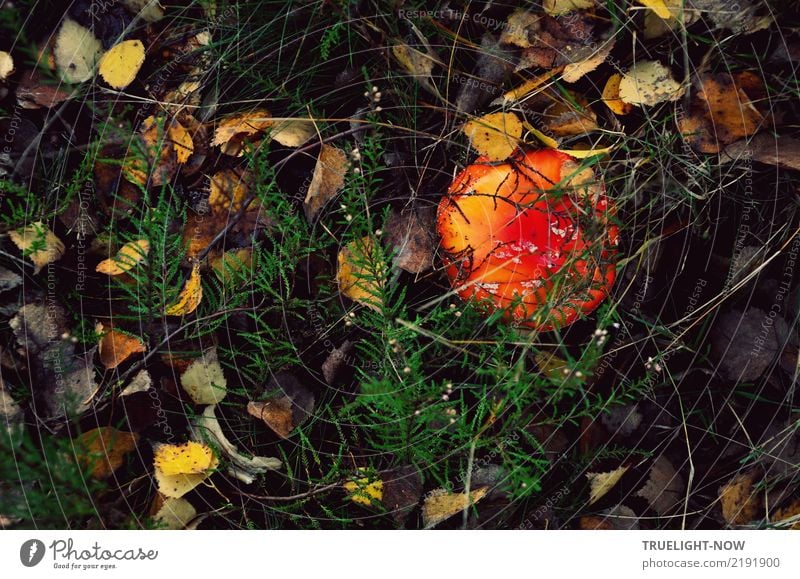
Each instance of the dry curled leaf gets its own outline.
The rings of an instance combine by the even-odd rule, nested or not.
[[[376,262],[376,253],[373,240],[369,235],[348,244],[340,250],[337,259],[338,266],[337,275],[337,280],[341,294],[355,301],[376,311],[380,311],[381,299],[381,290],[385,282],[386,272],[375,270],[383,265]]]
[[[192,440],[181,445],[163,444],[157,446],[154,451],[155,476],[159,491],[164,496],[178,499],[200,484],[211,475],[213,471],[218,465],[218,460],[209,446]]]
[[[65,249],[63,242],[41,222],[37,222],[9,232],[9,236],[12,241],[34,265],[34,274],[38,273],[44,266],[58,260],[63,256]]]
[[[202,289],[199,263],[194,263],[189,279],[186,282],[176,301],[165,308],[166,315],[180,316],[189,314],[195,311],[202,299],[203,292]]]
[[[326,144],[322,144],[309,188],[304,199],[304,209],[308,221],[313,222],[325,205],[338,194],[343,187],[349,164],[346,153],[342,150]]]
[[[247,484],[252,483],[258,475],[270,470],[279,469],[282,465],[281,461],[275,457],[253,456],[245,456],[238,452],[237,448],[226,438],[215,415],[216,405],[208,405],[202,415],[196,418],[191,425],[192,436],[196,439],[211,439],[228,460],[227,470],[230,475]]]
[[[141,40],[125,40],[113,46],[102,56],[99,62],[99,74],[108,85],[115,89],[122,90],[132,83],[139,71],[145,59],[145,50]]]
[[[96,268],[96,272],[112,276],[120,275],[128,271],[145,260],[150,250],[150,245],[149,241],[144,239],[129,242],[123,245],[114,257],[101,261]]]
[[[523,124],[515,113],[500,113],[488,114],[480,118],[468,121],[463,128],[464,134],[469,138],[471,146],[477,150],[479,154],[487,157],[491,161],[497,161],[507,159],[517,147],[522,134]]]
[[[438,489],[430,492],[425,499],[422,509],[422,515],[423,525],[425,529],[429,529],[435,526],[454,515],[461,512],[465,509],[481,500],[487,494],[489,487],[482,487],[471,491],[468,496],[467,493],[450,493],[443,489]]]
[[[114,369],[135,354],[144,352],[146,348],[145,344],[138,338],[112,328],[105,332],[100,340],[98,349],[101,362],[106,369]],[[98,333],[103,333],[104,327],[99,323]]]
[[[227,393],[227,382],[218,359],[216,348],[211,348],[199,358],[193,361],[183,373],[180,378],[182,388],[190,397],[195,404],[215,404],[224,399]]]
[[[87,469],[92,477],[98,479],[106,478],[123,464],[125,456],[136,448],[140,436],[136,433],[120,431],[111,427],[100,427],[82,434],[75,440],[75,450],[78,462],[83,468]]]

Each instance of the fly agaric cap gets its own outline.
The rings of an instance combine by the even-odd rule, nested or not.
[[[591,313],[607,296],[614,282],[618,228],[612,221],[615,206],[606,196],[603,184],[590,167],[582,167],[576,159],[560,151],[544,149],[525,152],[518,149],[507,160],[498,163],[481,156],[457,175],[438,208],[437,227],[444,255],[444,264],[453,289],[464,300],[475,298],[491,309],[503,309],[506,318],[527,327],[544,331],[569,325],[580,316]]]

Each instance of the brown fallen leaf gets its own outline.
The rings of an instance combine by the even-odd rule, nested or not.
[[[720,158],[723,162],[740,160],[746,158],[759,162],[787,169],[792,169],[800,171],[800,140],[789,136],[775,136],[769,133],[760,133],[749,139],[742,139],[726,146],[720,153]]]
[[[593,8],[595,4],[594,0],[542,0],[542,9],[548,14],[552,16],[559,16],[578,10],[583,10]]]
[[[800,499],[796,499],[789,504],[774,511],[770,518],[770,522],[774,525],[780,528],[789,528],[793,530],[800,530]]]
[[[38,70],[32,70],[22,73],[22,77],[16,89],[16,93],[17,101],[21,107],[28,109],[51,108],[67,100],[72,97],[71,93],[60,88],[52,80],[50,85]]]
[[[432,73],[434,65],[439,62],[436,57],[422,52],[403,43],[398,43],[391,47],[392,53],[402,67],[407,72],[421,84],[425,89],[434,94],[439,94],[432,82]]]
[[[281,438],[286,438],[307,420],[313,411],[314,405],[314,395],[291,374],[284,372],[279,372],[270,380],[265,389],[268,399],[260,401],[250,401],[247,406],[247,412],[252,416],[261,420]]]
[[[135,354],[144,352],[146,348],[145,344],[138,338],[122,332],[113,328],[111,328],[106,331],[102,324],[98,324],[98,333],[102,333],[103,335],[99,342],[99,346],[98,350],[101,362],[106,369],[114,369]]]
[[[139,434],[121,431],[111,427],[100,427],[82,434],[75,440],[75,451],[78,462],[83,468],[87,469],[92,477],[98,479],[105,479],[123,464],[126,455],[135,449],[139,440]]]
[[[411,511],[419,502],[423,488],[421,475],[418,469],[411,465],[406,465],[384,472],[381,476],[383,483],[383,496],[382,503],[397,523],[402,523],[407,518]]]
[[[342,150],[324,143],[321,147],[310,185],[304,200],[304,209],[308,222],[313,222],[327,203],[334,198],[343,187],[349,165],[347,154]]]
[[[425,499],[422,509],[422,521],[424,529],[429,529],[434,527],[445,520],[461,512],[465,509],[475,504],[485,497],[488,491],[488,487],[482,487],[471,491],[468,496],[467,493],[450,493],[444,489],[437,489],[429,493]]]
[[[434,223],[435,217],[434,207],[411,209],[398,212],[393,210],[389,216],[383,228],[383,240],[394,248],[393,265],[414,274],[419,274],[433,267],[436,242],[433,233],[435,229]]]
[[[590,515],[584,516],[579,519],[579,527],[583,530],[635,530],[639,529],[639,525],[638,518],[633,510],[626,506],[621,504],[605,510],[597,515]]]
[[[689,143],[695,150],[705,153],[718,153],[721,148],[738,140],[752,135],[769,124],[768,116],[756,106],[755,101],[761,98],[764,93],[763,85],[758,77],[748,72],[734,73],[704,74],[696,80],[696,89],[693,96],[689,114],[678,118],[678,128],[685,141]]]
[[[684,479],[675,469],[671,462],[661,454],[653,463],[650,470],[647,482],[636,494],[646,500],[657,514],[664,516],[677,507],[684,500],[685,483]]]
[[[764,491],[756,490],[755,485],[758,479],[758,472],[755,468],[734,477],[719,489],[719,499],[723,518],[730,525],[743,525],[763,516]]]

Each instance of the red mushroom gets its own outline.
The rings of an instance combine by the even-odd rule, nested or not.
[[[444,264],[453,289],[464,299],[477,298],[491,309],[502,308],[507,319],[528,327],[545,331],[569,325],[581,315],[589,314],[606,298],[614,282],[618,227],[610,221],[615,209],[591,168],[583,167],[572,157],[556,150],[546,149],[525,152],[519,149],[504,162],[494,163],[482,156],[458,174],[438,208],[437,227],[444,253]]]

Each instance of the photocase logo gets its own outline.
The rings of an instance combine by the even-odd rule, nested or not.
[[[43,542],[37,539],[32,539],[24,542],[20,549],[20,559],[23,565],[27,567],[33,567],[40,563],[45,554],[45,546]]]

